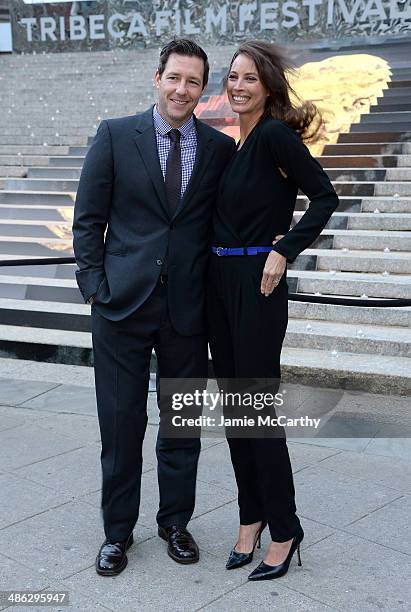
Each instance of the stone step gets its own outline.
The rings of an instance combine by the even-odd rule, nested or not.
[[[334,188],[339,195],[371,196],[374,195],[392,195],[396,197],[403,195],[411,195],[411,182],[394,182],[364,181],[360,182],[340,181],[333,181]],[[65,179],[29,178],[31,179],[11,178],[4,181],[4,189],[7,191],[23,191],[66,192],[75,193],[78,187],[78,180]]]
[[[391,251],[396,252],[411,251],[411,237],[409,232],[401,231],[325,229],[311,247],[326,250],[346,248],[350,250],[371,251],[382,251],[387,248]],[[60,256],[65,256],[73,252],[66,246],[71,244],[71,240],[51,238],[43,238],[12,236],[3,236],[0,241],[0,253],[10,253],[36,255],[46,249],[55,256],[64,250],[65,254]]]
[[[72,240],[66,240],[51,238],[17,237],[10,236],[6,237],[2,236],[0,240],[0,255],[8,256],[1,259],[13,259],[20,256],[29,257],[73,257],[72,244]]]
[[[47,140],[43,138],[38,134],[33,132],[14,136],[9,135],[0,137],[2,145],[19,145],[23,146],[30,145],[38,147],[51,145],[58,146],[68,146],[83,145],[85,138],[82,136],[75,135],[63,136],[56,136],[52,134],[48,136]]]
[[[32,138],[31,134],[33,134],[37,137],[41,137],[42,141],[51,137],[59,137],[66,140],[73,137],[82,137],[83,143],[93,130],[93,126],[92,124],[85,127],[73,126],[67,126],[67,122],[62,122],[60,126],[52,124],[47,127],[39,127],[34,125],[31,127],[31,131],[25,127],[18,127],[12,126],[5,128],[0,127],[0,141],[3,141],[11,136],[17,139],[19,138],[26,137],[28,141]],[[94,120],[94,123],[97,128],[97,124]]]
[[[1,145],[1,151],[3,155],[41,156],[40,157],[53,155],[60,156],[66,156],[69,152],[69,147],[57,145],[56,146],[50,145],[44,146],[44,144],[38,145],[17,145],[11,144],[7,145],[3,143]]]
[[[341,211],[341,207],[332,215],[328,226],[337,229],[375,229],[396,230],[405,231],[411,228],[411,212],[398,213],[384,212],[377,208],[367,212],[363,212]],[[73,216],[73,204],[71,201],[69,204],[52,206],[40,205],[30,205],[8,206],[0,203],[0,218],[4,220],[9,219],[14,219],[22,221],[26,225],[31,222],[39,224],[43,221],[50,225],[57,221],[57,225],[61,226],[61,222],[71,223]],[[294,219],[296,223],[303,214],[307,206],[304,200],[300,202],[304,205],[294,212]],[[408,204],[408,210],[411,210],[411,206]]]
[[[407,154],[405,155],[403,155],[397,156],[397,167],[411,167],[411,155]]]
[[[329,155],[322,155],[317,158],[321,165],[325,168],[377,168],[384,168],[397,167],[400,163],[400,158],[407,158],[407,163],[403,165],[409,165],[408,157],[411,159],[409,155],[396,154],[390,155],[359,155],[336,155],[331,154]],[[80,158],[70,157],[71,160],[79,159],[84,160],[84,158]],[[65,159],[53,157],[52,159]]]
[[[9,165],[5,166],[0,165],[0,177],[8,178],[9,177],[15,177],[22,178],[26,176],[27,176],[27,171],[29,170],[25,167],[19,165],[13,166]]]
[[[392,105],[401,104],[408,104],[410,101],[410,97],[406,95],[400,95],[402,96],[388,97],[388,98],[384,96],[380,97],[377,97],[376,101],[376,105],[379,107],[386,107],[391,108]]]
[[[411,199],[404,197],[393,198],[391,197],[376,197],[372,198],[363,198],[361,202],[361,212],[373,212],[376,208],[382,212],[411,212]],[[343,201],[340,197],[340,202]]]
[[[62,234],[68,236],[66,237],[71,238],[71,221],[62,221],[57,223],[53,222],[48,223],[40,220],[16,220],[12,222],[5,220],[0,220],[0,239],[6,236],[48,238],[61,238]]]
[[[47,206],[54,206],[59,208],[63,206],[74,206],[75,192],[70,193],[52,192],[43,193],[38,191],[33,191],[19,190],[17,191],[9,190],[0,191],[0,205],[30,206],[34,205]],[[373,211],[377,206],[381,211],[385,210],[395,212],[408,211],[411,200],[400,196],[394,198],[387,196],[365,198],[348,196],[340,196],[340,210],[347,210],[360,211],[361,207],[361,202],[367,203],[367,210]],[[304,195],[297,196],[297,208],[301,209],[305,209],[305,203],[309,202]]]
[[[55,167],[49,166],[47,167],[32,167],[28,169],[27,174],[27,178],[49,178],[68,179],[79,180],[81,172],[81,167]]]
[[[74,205],[75,196],[75,192],[70,193],[54,192],[43,193],[38,191],[22,190],[17,191],[4,189],[5,190],[0,190],[0,204],[17,205],[47,205],[51,206]]]
[[[347,248],[351,250],[381,250],[388,248],[392,251],[411,251],[411,237],[409,233],[401,231],[365,230],[353,230],[325,229],[313,244],[312,248],[338,249]]]
[[[411,93],[411,87],[393,87],[389,88],[385,88],[383,91],[383,94],[385,98],[395,98],[401,96],[409,96]]]
[[[289,270],[313,270],[328,271],[333,270],[362,273],[366,279],[367,273],[394,274],[411,275],[411,259],[407,253],[372,251],[347,251],[327,249],[314,249],[308,248],[298,257],[294,263],[289,265]],[[9,266],[0,268],[0,275],[14,276],[27,276],[75,279],[76,264],[58,264],[56,265],[47,265]],[[34,258],[27,252],[23,255],[11,255],[7,253],[0,254],[0,260],[13,259]],[[0,243],[4,237],[4,236],[0,236]],[[29,245],[25,244],[26,252]],[[40,243],[34,243],[35,247]],[[68,253],[71,257],[73,253]],[[66,246],[66,243],[61,246]]]
[[[46,155],[12,155],[0,154],[0,167],[9,166],[19,166],[23,167],[34,166],[47,166],[49,162],[49,157]]]
[[[401,77],[402,78],[405,76],[411,78],[411,68],[407,67],[404,66],[404,67],[392,69],[391,67],[391,79],[395,80]]]
[[[411,88],[411,78],[410,80],[404,79],[400,79],[402,80],[392,80],[388,82],[388,88],[391,89],[396,88],[394,89],[401,88]]]
[[[352,296],[359,297],[363,295],[376,298],[383,298],[392,299],[396,298],[411,299],[411,277],[404,275],[391,275],[385,276],[381,274],[358,274],[354,272],[349,272],[302,271],[290,270],[287,275],[288,284],[291,292],[314,294],[317,293],[340,296]]]
[[[306,348],[284,346],[281,357],[283,380],[286,382],[331,387],[362,390],[369,391],[371,385],[374,392],[385,393],[406,394],[410,391],[409,361],[403,357],[376,354],[348,353],[336,350],[331,351]],[[0,331],[1,353],[3,357],[25,359],[75,365],[92,365],[91,334],[84,332],[64,331],[48,329],[2,325]]]
[[[69,168],[79,167],[81,168],[84,162],[85,155],[74,156],[72,155],[65,156],[49,156],[49,167],[57,168],[60,167],[71,167]]]
[[[404,181],[411,180],[411,167],[401,166],[403,167],[391,168],[387,168],[385,178],[387,181]],[[411,156],[404,156],[407,157],[411,157]]]
[[[31,206],[8,206],[0,203],[0,220],[34,220],[51,222],[67,221],[73,219],[73,205],[68,206],[58,207],[33,205]]]
[[[357,142],[353,143],[338,143],[324,146],[323,152],[323,156],[347,156],[351,155],[355,156],[372,155],[392,155],[411,154],[411,143],[399,142],[392,142],[386,143],[382,142],[370,143]]]
[[[31,277],[47,279],[62,279],[75,280],[75,272],[78,267],[74,264],[59,264],[37,265],[32,265],[28,264],[23,266],[0,266],[0,276],[4,278],[7,277]],[[0,261],[11,259],[33,259],[33,256],[24,255],[12,256],[5,254],[0,254]]]
[[[408,252],[361,251],[357,250],[317,249],[309,248],[299,255],[293,264],[289,264],[289,269],[302,270],[322,270],[327,271],[334,270],[350,272],[367,273],[411,274],[411,259]]]
[[[387,170],[384,168],[368,168],[365,166],[357,168],[339,168],[336,161],[333,167],[327,167],[327,174],[331,180],[348,181],[373,181],[396,180],[402,181],[411,180],[411,168],[391,168]],[[67,160],[65,167],[63,166],[30,167],[27,171],[27,178],[48,178],[71,179],[80,179],[81,167],[70,167],[70,160]],[[79,156],[78,160],[83,160]],[[320,163],[323,160],[319,159]]]
[[[334,212],[326,227],[330,229],[365,230],[407,231],[411,230],[411,213],[400,213],[362,212]],[[297,222],[303,215],[305,211],[296,211],[294,214],[294,220]]]
[[[396,122],[401,123],[411,122],[411,112],[405,111],[393,111],[384,110],[374,113],[362,114],[359,121],[363,124],[379,122],[384,123],[388,123],[391,125],[395,126]]]
[[[398,197],[411,195],[411,191],[410,189],[411,183],[402,181],[387,181],[383,182],[374,182],[375,189],[373,195],[378,196],[384,195],[385,196],[389,195],[394,198]],[[363,187],[360,188],[365,191],[365,187],[366,183],[362,183]],[[23,180],[28,180],[26,179],[20,179]],[[335,181],[333,184],[336,185]],[[336,189],[337,192],[337,186]]]
[[[334,167],[327,167],[327,174],[331,180],[347,181],[378,181],[391,180],[402,181],[411,180],[411,168],[391,168],[387,170],[383,168],[368,168],[365,166],[357,168],[339,168],[335,162]],[[27,178],[44,178],[79,179],[81,172],[81,166],[73,167],[70,166],[71,160],[66,160],[66,166],[52,166],[30,167],[27,171]],[[74,159],[83,161],[83,158],[79,157]],[[319,159],[320,163],[323,160]]]
[[[407,134],[407,132],[391,130],[390,132],[367,131],[361,125],[362,129],[355,132],[352,131],[344,133],[340,133],[338,136],[338,144],[359,143],[391,143],[404,142],[404,145],[411,138],[411,128]]]
[[[289,317],[295,319],[306,320],[312,325],[314,321],[328,321],[338,323],[348,323],[353,325],[364,324],[374,324],[380,326],[393,326],[411,328],[411,308],[407,307],[372,307],[342,306],[338,305],[322,304],[289,300]]]
[[[47,301],[79,303],[83,303],[82,297],[77,287],[76,281],[72,279],[58,279],[42,277],[16,276],[12,277],[7,275],[3,276],[0,275],[0,297],[19,299],[27,299],[43,301]]]
[[[33,178],[29,179],[7,179],[5,182],[5,190],[22,190],[26,191],[28,190],[44,192],[56,191],[65,192],[76,192],[78,187],[79,180],[61,179],[52,179]]]
[[[398,131],[403,132],[409,133],[411,130],[411,120],[407,121],[397,121],[387,120],[387,122],[383,122],[379,120],[379,116],[376,114],[372,114],[373,122],[369,120],[365,122],[357,123],[352,123],[349,129],[353,132],[375,132],[379,134],[383,133],[385,126]],[[380,141],[384,138],[379,137]]]
[[[369,113],[394,112],[411,111],[411,103],[409,98],[408,102],[401,102],[390,104],[385,104],[383,105],[379,104],[375,105],[371,105],[369,111],[371,112]]]
[[[90,331],[90,309],[89,305],[29,300],[20,300],[5,298],[0,298],[0,324],[6,325],[23,326],[76,331]],[[312,324],[318,320],[354,324],[370,324],[403,327],[411,327],[411,308],[387,308],[344,306],[298,302],[289,300],[289,318],[304,320]]]
[[[331,181],[344,181],[357,182],[364,181],[368,182],[373,181],[382,181],[387,180],[388,171],[384,168],[366,168],[365,166],[361,168],[339,168],[337,164],[334,164],[334,167],[327,167],[327,174]],[[407,180],[406,177],[399,179],[402,180]]]
[[[366,277],[367,273],[394,274],[411,275],[411,259],[408,253],[384,251],[360,251],[356,250],[346,251],[341,250],[308,248],[298,257],[294,263],[289,265],[289,270],[314,270],[327,271],[334,270],[360,273]],[[75,279],[76,264],[56,264],[58,265],[9,266],[0,268],[0,275],[15,276],[28,276]],[[11,255],[7,253],[0,254],[0,260],[30,258],[35,257],[27,252],[30,245],[24,244],[26,252],[24,255]],[[62,248],[66,247],[68,243],[63,243]],[[33,243],[35,247],[42,243]],[[4,236],[0,236],[0,243],[4,237]],[[72,256],[71,252],[67,253]]]
[[[332,181],[335,190],[339,196],[343,195],[360,197],[361,196],[370,196],[389,195],[396,197],[411,195],[411,183],[407,182],[393,182],[363,181],[359,182],[339,181]],[[15,179],[14,181],[10,180],[6,182],[6,188],[8,188],[9,183],[12,184],[16,183],[20,180],[22,186],[27,179]]]
[[[55,98],[49,103],[39,103],[33,102],[33,97],[28,97],[26,101],[20,99],[19,104],[11,105],[5,101],[0,101],[4,110],[0,121],[0,125],[5,127],[9,124],[24,127],[28,124],[38,127],[50,127],[50,123],[76,120],[76,125],[86,126],[94,123],[98,117],[102,119],[136,114],[154,103],[154,97],[145,95],[138,92],[129,103],[124,103],[124,100],[113,100],[109,106],[104,101],[104,94],[99,94],[103,99],[92,103],[78,98],[74,100],[68,100],[64,103],[59,103]],[[141,102],[134,102],[140,98]],[[73,112],[70,116],[70,108]]]
[[[73,146],[69,148],[69,156],[73,156],[75,157],[80,156],[84,158],[87,153],[89,146],[82,145],[84,146]]]
[[[289,322],[284,342],[284,346],[295,348],[303,348],[330,351],[336,350],[340,352],[380,354],[385,356],[390,355],[400,357],[410,357],[411,351],[411,331],[405,331],[403,327],[390,327],[362,324],[361,327],[347,323],[337,323],[333,321],[316,321],[311,324],[305,320],[291,319]]]
[[[91,342],[91,333],[71,331],[56,329],[46,329],[31,327],[23,327],[11,325],[0,325],[0,357],[4,357],[54,363],[89,366],[93,365]]]
[[[0,298],[0,324],[7,325],[63,330],[82,332],[88,332],[91,330],[90,319],[90,306],[85,304],[62,303],[56,302]]]
[[[285,382],[308,385],[369,391],[371,388],[374,393],[389,394],[409,394],[411,385],[410,381],[409,358],[357,353],[333,352],[311,349],[284,347],[281,354],[281,364],[282,380]]]
[[[298,270],[293,269],[288,271],[288,284],[291,292],[314,294],[318,292],[330,295],[359,297],[363,295],[376,298],[411,298],[411,277],[405,275],[361,274],[350,272],[334,272]],[[30,276],[5,274],[0,276],[0,297],[20,299],[31,299],[51,301],[81,303],[82,299],[74,278],[59,278],[40,276]]]
[[[350,127],[351,132],[376,132],[379,134],[383,133],[386,129],[388,133],[393,129],[406,133],[411,132],[411,121],[395,122],[387,121],[388,122],[380,121],[374,123],[352,123]],[[383,140],[379,135],[378,139],[380,142]]]

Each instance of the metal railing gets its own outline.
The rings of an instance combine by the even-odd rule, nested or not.
[[[289,300],[294,301],[349,306],[372,307],[407,307],[411,306],[411,299],[399,298],[379,299],[369,298],[365,299],[359,298],[353,298],[324,296],[296,293],[289,293]],[[57,265],[66,264],[75,264],[77,260],[73,257],[52,258],[48,258],[5,260],[0,261],[0,267],[11,266]]]

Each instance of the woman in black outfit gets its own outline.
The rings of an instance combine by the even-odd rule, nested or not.
[[[227,94],[233,110],[240,115],[240,140],[237,150],[222,177],[215,210],[208,296],[208,312],[210,344],[215,374],[218,379],[280,379],[280,355],[288,319],[288,288],[286,278],[286,263],[291,262],[317,238],[338,205],[338,198],[326,174],[302,141],[311,128],[311,138],[318,132],[319,125],[313,130],[317,109],[307,102],[293,108],[289,95],[292,90],[285,75],[287,63],[278,46],[258,41],[251,41],[241,45],[232,60],[227,78]],[[286,573],[293,553],[298,550],[304,534],[296,513],[292,472],[286,442],[284,437],[245,438],[227,437],[238,488],[240,527],[238,540],[228,559],[226,569],[234,569],[252,561],[253,552],[264,527],[268,524],[272,541],[261,564],[250,574],[249,579],[258,580],[276,578]],[[297,224],[290,229],[299,187],[310,199],[309,207]]]

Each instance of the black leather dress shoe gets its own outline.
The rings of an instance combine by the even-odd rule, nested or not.
[[[163,539],[168,542],[168,547],[167,551],[169,556],[178,563],[187,564],[194,563],[199,561],[199,549],[192,535],[184,528],[176,526],[172,526],[164,528],[159,526],[158,531],[158,535]]]
[[[106,540],[102,545],[97,556],[95,565],[97,573],[104,576],[113,576],[122,572],[127,565],[128,561],[126,554],[127,549],[133,544],[133,534],[131,534],[127,540],[116,542],[109,542]]]

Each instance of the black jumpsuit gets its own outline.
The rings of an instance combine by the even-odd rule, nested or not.
[[[221,179],[213,220],[213,245],[227,247],[270,246],[275,236],[281,233],[285,235],[273,248],[291,262],[317,238],[338,205],[338,198],[326,174],[293,129],[284,122],[265,116],[255,127],[230,162]],[[280,378],[280,355],[288,320],[288,288],[285,273],[269,297],[260,294],[260,286],[267,253],[246,256],[211,256],[207,305],[210,347],[216,377],[225,379],[260,378]],[[293,478],[285,437],[245,438],[227,437],[237,483],[241,525],[246,525],[267,519],[272,539],[280,542],[290,540],[300,528],[295,506]],[[297,224],[290,230],[298,189],[302,190],[310,200],[309,208]]]

